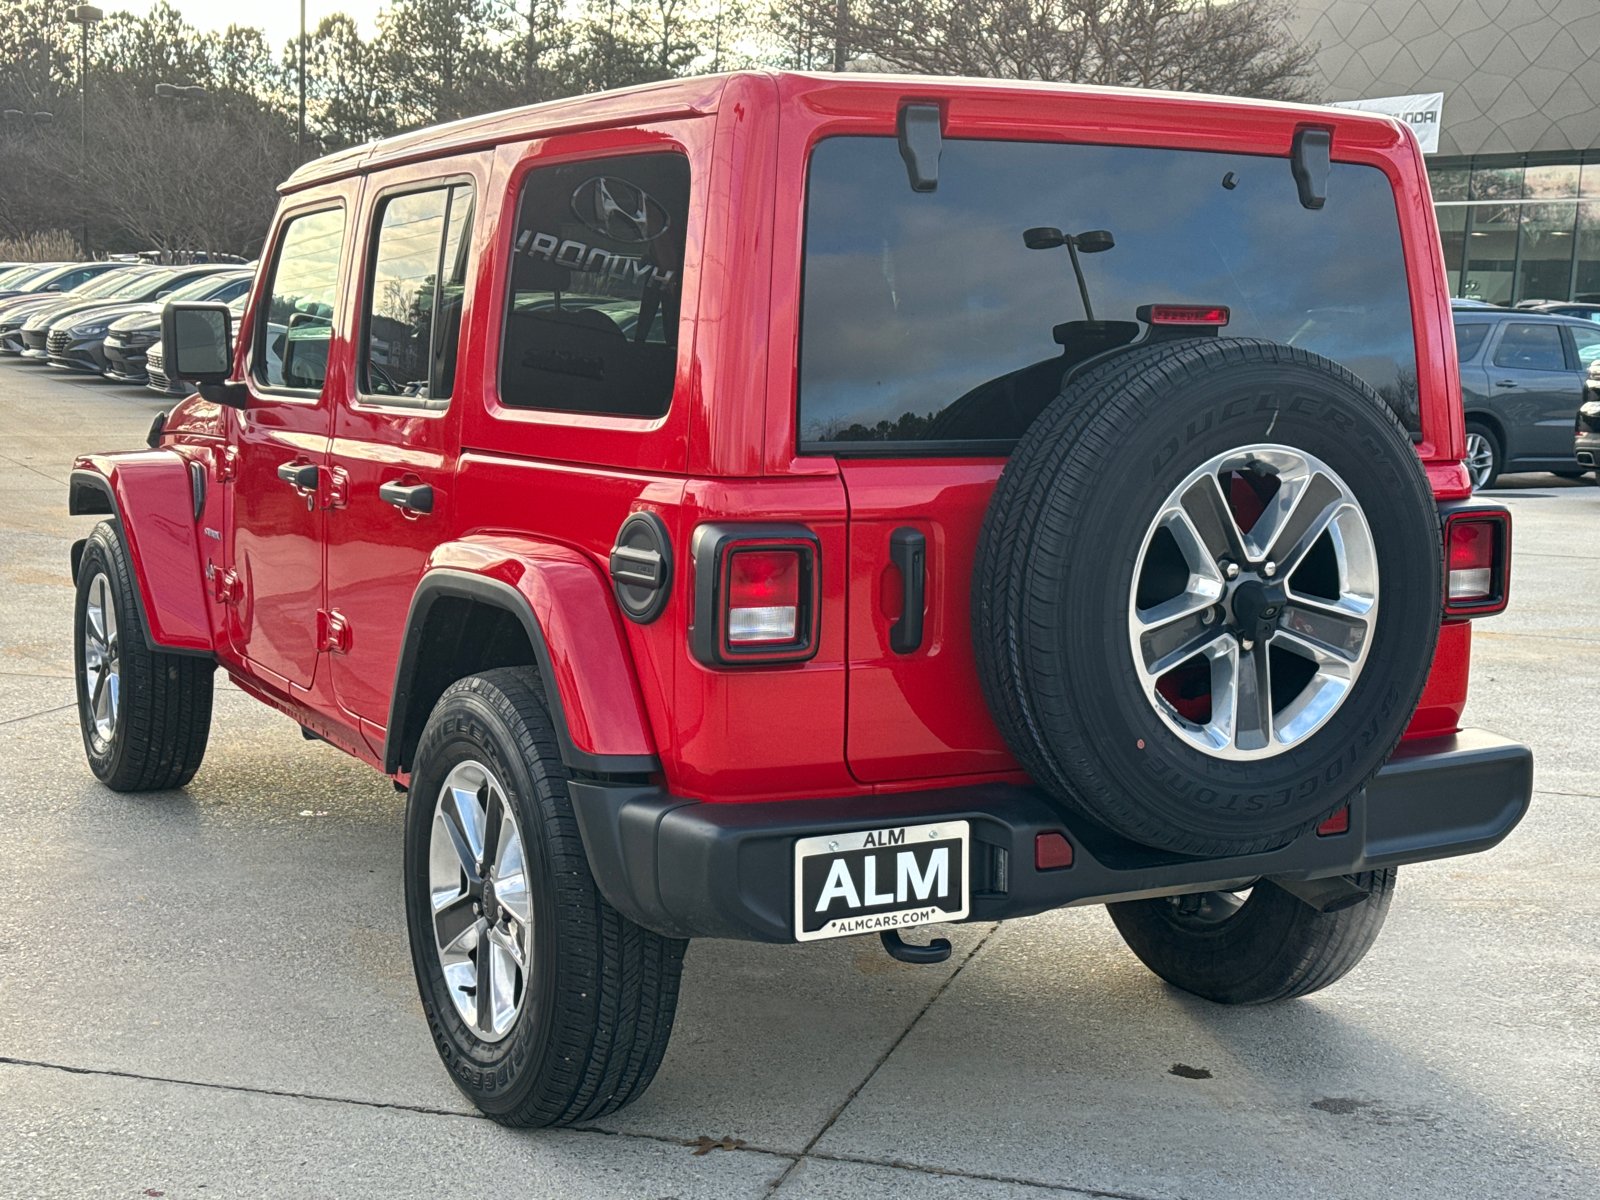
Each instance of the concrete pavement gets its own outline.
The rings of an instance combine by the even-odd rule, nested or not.
[[[1224,1010],[1167,987],[1133,959],[1100,909],[1069,910],[1000,926],[956,926],[952,960],[935,968],[896,964],[869,938],[785,948],[699,941],[687,953],[678,1028],[656,1082],[640,1101],[586,1130],[510,1132],[474,1115],[439,1066],[415,999],[399,887],[401,803],[387,782],[227,685],[220,688],[207,763],[187,790],[128,798],[101,789],[84,765],[73,705],[68,545],[93,523],[65,515],[66,473],[74,452],[141,445],[157,397],[0,360],[0,1197],[142,1196],[920,1197],[1331,1197],[1592,1196],[1600,1194],[1600,893],[1592,732],[1600,716],[1600,489],[1526,475],[1499,492],[1517,521],[1512,612],[1478,627],[1469,720],[1534,745],[1539,793],[1526,823],[1493,853],[1404,870],[1384,937],[1350,978],[1311,998],[1265,1009]],[[704,1137],[745,1143],[695,1156],[688,1144]]]

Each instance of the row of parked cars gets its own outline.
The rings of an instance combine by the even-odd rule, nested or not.
[[[71,371],[100,375],[127,384],[143,384],[162,394],[181,397],[193,389],[163,372],[160,325],[162,308],[168,299],[230,303],[240,316],[254,275],[254,265],[199,263],[176,266],[114,261],[0,264],[0,356],[45,363]]]
[[[1600,466],[1600,304],[1549,302],[1509,309],[1471,300],[1456,300],[1453,308],[1468,444],[1467,465],[1477,488],[1491,487],[1503,472],[1547,471],[1566,478],[1579,478]]]

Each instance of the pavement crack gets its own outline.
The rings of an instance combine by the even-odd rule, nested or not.
[[[0,1056],[0,1064],[55,1071],[78,1075],[119,1078],[230,1092],[315,1101],[378,1109],[385,1109],[482,1121],[490,1120],[480,1113],[393,1102],[385,1102],[307,1092],[183,1079],[108,1068],[90,1068]]]
[[[30,720],[40,716],[47,715],[76,707],[76,702],[74,702],[0,721],[0,726]]]
[[[958,965],[934,991],[908,1024],[878,1058],[864,1077],[849,1092],[799,1154],[771,1186],[765,1195],[770,1197],[780,1189],[788,1178],[812,1152],[821,1139],[833,1126],[842,1114],[888,1060],[934,1004],[974,959],[1000,926],[996,922],[975,944]]]
[[[871,1157],[817,1152],[805,1156],[816,1160],[881,1167],[932,1175],[953,1177],[978,1181],[1002,1183],[1108,1200],[1159,1200],[1159,1198],[1142,1194],[1082,1187],[1044,1181],[1023,1177],[939,1167],[893,1159],[876,1159]]]
[[[0,461],[5,461],[21,469],[29,471],[63,487],[67,486],[69,481],[65,479],[60,479],[24,462],[15,459],[7,455],[0,454]]]

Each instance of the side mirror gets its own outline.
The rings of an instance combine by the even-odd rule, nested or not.
[[[48,292],[57,293],[63,291],[61,284],[59,283],[53,283],[47,286],[46,291]]]
[[[233,367],[232,313],[226,304],[203,302],[168,302],[162,312],[161,329],[166,371],[173,378],[197,384],[204,399],[243,408],[247,389],[225,386]]]

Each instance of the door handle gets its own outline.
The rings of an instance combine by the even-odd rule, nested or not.
[[[301,490],[315,492],[318,482],[318,467],[313,464],[302,464],[294,462],[289,462],[280,465],[277,469],[278,477],[287,484]]]
[[[892,532],[890,540],[890,558],[901,573],[903,584],[903,607],[901,616],[891,626],[889,636],[890,648],[897,654],[909,654],[918,649],[922,643],[926,582],[926,540],[923,533],[911,527],[902,527]]]
[[[419,513],[431,513],[433,506],[433,488],[426,484],[407,485],[393,481],[381,484],[378,490],[381,499],[401,509]]]
[[[1518,386],[1515,380],[1502,380],[1496,381],[1495,386],[1502,388],[1514,388]]]

